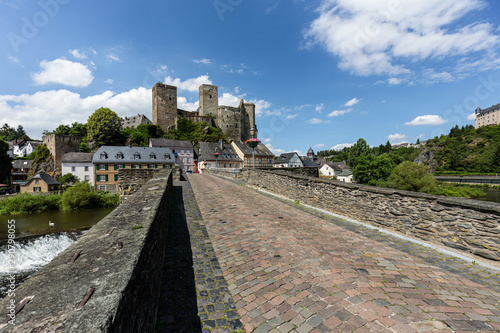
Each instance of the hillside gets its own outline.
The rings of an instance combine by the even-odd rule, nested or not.
[[[425,164],[429,166],[432,172],[441,173],[462,172],[483,174],[500,172],[500,125],[492,126],[485,126],[476,130],[471,124],[461,128],[457,126],[451,129],[449,135],[443,135],[427,141],[421,152],[415,160],[415,162]]]

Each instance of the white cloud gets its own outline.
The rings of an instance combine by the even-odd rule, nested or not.
[[[389,85],[398,85],[402,83],[403,81],[402,79],[393,77],[394,78],[389,78],[387,81]]]
[[[80,51],[76,49],[70,49],[69,52],[70,53],[77,59],[81,60],[86,58],[87,57],[85,53]]]
[[[45,60],[40,63],[41,71],[32,75],[33,80],[36,85],[41,85],[53,83],[61,84],[74,87],[86,87],[92,82],[94,78],[90,69],[86,66],[80,63],[69,61],[65,59],[58,59],[51,61],[47,61]]]
[[[267,143],[271,141],[271,138],[267,138],[263,139],[263,142]]]
[[[345,110],[337,110],[333,111],[328,114],[328,117],[337,117],[348,113],[352,111],[352,109],[347,109]]]
[[[180,109],[188,111],[195,111],[198,109],[199,105],[199,101],[193,102],[188,102],[186,97],[178,96],[177,101],[177,107]]]
[[[227,106],[238,107],[240,103],[241,99],[241,97],[233,95],[234,94],[228,93],[223,93],[222,97],[219,97],[219,98],[218,102],[220,106]]]
[[[104,81],[105,83],[109,84],[113,84],[114,82],[114,80],[112,79],[108,79]]]
[[[0,95],[0,123],[6,123],[15,127],[22,124],[30,137],[41,138],[43,129],[52,130],[59,124],[69,124],[73,122],[86,123],[89,116],[97,109],[101,107],[108,107],[122,117],[143,114],[152,120],[152,99],[151,90],[142,87],[117,94],[109,90],[97,95],[82,97],[80,94],[63,89],[37,92],[31,95],[27,94],[17,95]]]
[[[274,148],[271,143],[267,143],[266,146],[272,153],[278,156],[279,155],[286,152],[282,149]]]
[[[255,105],[255,112],[257,117],[260,117],[264,115],[270,115],[271,113],[270,109],[272,105],[271,102],[267,101],[263,99],[253,99],[248,101],[250,103],[254,103]]]
[[[322,103],[317,105],[316,104],[315,110],[316,112],[321,113],[324,108],[324,104]]]
[[[108,54],[106,57],[109,62],[121,62],[121,60],[117,55],[113,54]]]
[[[451,74],[450,73],[445,71],[437,73],[434,69],[427,69],[422,72],[422,78],[421,80],[425,83],[431,84],[435,83],[444,82],[450,82],[455,80],[455,77]]]
[[[330,150],[334,150],[339,151],[343,150],[344,148],[348,148],[354,145],[354,143],[344,143],[342,144],[338,144],[330,148]]]
[[[325,144],[317,144],[312,147],[314,148],[321,148],[325,146]]]
[[[293,109],[298,110],[302,110],[304,108],[313,106],[310,104],[303,104],[305,105],[297,106]]]
[[[328,123],[331,121],[327,121],[316,118],[311,118],[313,119],[309,119],[307,122],[311,124],[317,124]]]
[[[360,102],[359,101],[357,98],[354,98],[350,100],[343,105],[349,107],[354,105]]]
[[[467,16],[473,18],[473,12],[484,8],[487,4],[482,0],[442,0],[437,3],[433,0],[401,0],[397,1],[377,0],[323,0],[318,10],[319,16],[310,25],[305,34],[307,48],[317,45],[339,58],[339,68],[357,75],[386,75],[409,74],[410,70],[402,62],[413,63],[426,60],[440,60],[454,56],[476,55],[480,59],[500,42],[499,36],[495,35],[495,26],[485,22],[475,22],[468,25],[455,27],[459,20]],[[482,51],[484,55],[477,55]]]
[[[403,125],[417,126],[424,125],[440,125],[446,123],[446,120],[442,119],[440,116],[436,115],[423,115],[417,117],[413,120],[409,122],[407,122]]]
[[[467,116],[467,120],[475,120],[476,118],[476,114],[474,113],[472,113]]]
[[[9,54],[8,54],[7,58],[12,62],[16,63],[20,63],[20,60],[16,57]]]
[[[397,133],[395,134],[391,134],[387,136],[388,140],[392,143],[400,143],[405,142],[403,141],[407,139],[407,136],[403,134]]]
[[[184,81],[183,81],[179,78],[174,79],[169,76],[165,77],[164,82],[165,84],[175,86],[179,89],[182,90],[186,90],[192,92],[197,92],[199,88],[200,85],[205,84],[212,84],[212,82],[208,77],[208,75],[203,75],[196,78],[190,78]]]
[[[287,114],[287,119],[294,119],[300,114],[289,114],[288,116]]]
[[[193,59],[192,61],[197,64],[202,64],[209,65],[211,64],[211,60],[206,58],[202,58],[200,59]]]

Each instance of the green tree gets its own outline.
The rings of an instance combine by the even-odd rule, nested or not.
[[[68,173],[58,178],[58,182],[59,182],[61,186],[66,187],[69,185],[73,185],[79,182],[80,181],[78,177],[70,173]]]
[[[91,151],[87,144],[83,142],[81,142],[79,146],[79,152],[83,152],[88,153]]]
[[[63,210],[73,210],[99,207],[99,196],[91,189],[91,185],[87,182],[77,183],[73,186],[67,189],[63,194],[61,203]]]
[[[7,155],[8,149],[8,143],[0,139],[0,182],[5,183],[9,183],[12,167],[12,162],[11,158]]]
[[[88,119],[87,124],[87,138],[97,146],[118,144],[119,143],[123,143],[123,138],[121,134],[121,118],[114,112],[108,108],[102,108],[97,109]]]
[[[371,149],[367,143],[364,139],[360,138],[354,145],[349,148],[349,151],[347,159],[347,164],[351,166],[351,167],[355,167],[356,166],[358,162],[357,160],[361,157],[370,154],[371,150]]]
[[[405,161],[396,167],[395,167],[388,179],[389,187],[418,192],[435,193],[437,190],[437,181],[429,174],[427,166],[421,165],[409,161]]]
[[[149,146],[149,138],[159,138],[163,137],[164,133],[159,125],[146,124],[142,124],[135,128],[127,128],[122,131],[122,135],[127,138],[130,138],[134,145],[139,146],[145,147]]]

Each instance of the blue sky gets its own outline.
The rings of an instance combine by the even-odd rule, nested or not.
[[[179,108],[195,111],[198,105],[198,86],[204,82],[219,86],[219,105],[237,105],[241,97],[257,105],[259,138],[276,153],[295,150],[304,153],[310,146],[317,150],[343,147],[363,138],[371,145],[421,140],[448,133],[451,126],[472,124],[475,107],[485,108],[500,102],[500,17],[500,2],[479,0],[314,0],[310,1],[288,0],[131,1],[57,0],[0,0],[0,124],[22,125],[31,137],[41,139],[43,129],[51,130],[63,123],[84,122],[98,107],[109,107],[121,116],[144,114],[151,119],[151,88],[158,81],[178,86]]]

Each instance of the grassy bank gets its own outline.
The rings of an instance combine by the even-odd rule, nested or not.
[[[119,197],[118,193],[110,193],[102,191],[93,191],[87,183],[80,183],[66,190],[63,194],[49,195],[20,194],[16,196],[4,199],[0,203],[0,214],[38,213],[53,210],[76,210],[94,208],[114,207],[119,205]]]

